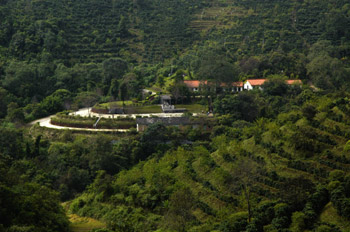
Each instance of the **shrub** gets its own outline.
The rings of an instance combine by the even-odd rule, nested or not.
[[[294,212],[292,216],[292,222],[290,228],[291,232],[295,232],[304,231],[306,227],[305,223],[306,217],[306,216],[303,212],[297,211],[298,212]]]

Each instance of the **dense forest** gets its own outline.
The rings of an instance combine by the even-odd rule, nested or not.
[[[293,0],[289,1],[269,0],[135,0],[131,1],[121,0],[1,0],[0,8],[0,232],[72,231],[67,213],[97,219],[107,226],[94,232],[131,231],[293,231],[333,232],[350,231],[350,32],[350,2],[343,0]],[[195,102],[214,112],[212,129],[187,128],[183,130],[158,124],[151,125],[142,133],[133,129],[126,133],[99,133],[49,129],[27,124],[34,120],[58,113],[65,114],[81,108],[114,101],[147,102],[142,89],[172,94],[176,102],[187,103]],[[237,93],[218,92],[193,96],[183,84],[183,80],[210,80],[217,83],[229,83],[267,77],[262,91],[256,90]],[[286,85],[285,79],[302,79],[303,86]]]

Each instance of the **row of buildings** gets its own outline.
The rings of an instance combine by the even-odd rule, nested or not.
[[[245,90],[262,89],[262,85],[269,79],[249,79],[244,82],[233,82],[230,84],[225,83],[221,83],[219,87],[224,91],[235,92],[240,92]],[[209,88],[209,89],[214,88],[215,88],[215,83],[210,82],[205,80],[185,80],[184,83],[192,92],[199,92]],[[297,79],[293,80],[286,80],[286,84],[289,85],[297,84],[301,85],[302,84],[301,80]]]

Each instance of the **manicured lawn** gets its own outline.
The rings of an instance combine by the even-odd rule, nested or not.
[[[114,104],[115,106],[115,104],[120,107],[123,106],[123,101],[117,101],[113,102],[109,102],[100,104],[100,106],[105,107],[107,107]],[[128,100],[129,101],[124,101],[125,106],[129,106],[133,104],[132,101]]]
[[[148,105],[144,106],[130,107],[124,108],[125,113],[130,114],[147,114],[158,113],[162,113],[162,110],[160,106],[158,105]]]
[[[186,108],[189,112],[194,113],[201,113],[203,111],[205,113],[206,113],[208,109],[207,110],[207,106],[205,106],[198,104],[179,104],[174,106],[176,106],[176,108]]]

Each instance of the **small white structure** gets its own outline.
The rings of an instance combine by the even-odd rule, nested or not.
[[[248,79],[244,84],[244,90],[249,90],[258,89],[263,90],[262,85],[269,79]],[[292,84],[301,85],[302,83],[302,81],[298,79],[294,79],[296,80],[287,80],[284,82],[288,85],[294,85]]]
[[[248,79],[244,84],[244,90],[252,90],[257,88],[261,90],[262,90],[262,87],[261,87],[267,79]]]

